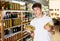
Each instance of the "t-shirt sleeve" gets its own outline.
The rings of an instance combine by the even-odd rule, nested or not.
[[[30,25],[33,25],[31,20]]]
[[[34,27],[35,28],[33,20],[30,22],[30,25]]]
[[[49,17],[49,21],[48,21],[50,25],[54,25],[54,23],[51,17],[50,19]]]

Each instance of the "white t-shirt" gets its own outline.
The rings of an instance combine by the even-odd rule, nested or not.
[[[53,24],[53,22],[51,18],[47,16],[44,16],[40,18],[34,18],[30,23],[30,25],[34,26],[35,30],[34,31],[34,41],[51,41],[51,36],[50,32],[47,31],[49,30],[44,29],[44,25],[47,25],[45,24],[49,22],[52,26]]]

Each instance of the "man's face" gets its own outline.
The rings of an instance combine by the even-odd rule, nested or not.
[[[39,7],[35,7],[34,9],[33,7],[33,13],[37,16],[41,14],[41,9]]]

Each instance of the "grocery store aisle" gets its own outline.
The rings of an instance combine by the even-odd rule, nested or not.
[[[55,30],[56,29],[55,35],[52,35],[52,41],[60,41],[60,35],[59,28],[60,26],[56,26]]]

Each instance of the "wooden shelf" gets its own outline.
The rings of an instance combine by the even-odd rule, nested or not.
[[[23,41],[24,38],[26,38],[27,36],[31,35],[25,30],[23,31],[24,26],[22,26],[27,24],[28,25],[30,22],[28,22],[28,18],[25,18],[23,15],[24,15],[25,12],[31,12],[31,11],[23,11],[23,10],[3,10],[2,12],[5,14],[6,12],[17,12],[17,14],[21,14],[21,16],[16,18],[10,18],[10,19],[2,19],[3,20],[2,23],[3,23],[2,30],[1,32],[3,32],[2,34],[3,34],[3,36],[2,36],[2,41],[6,39],[8,39],[12,37],[12,38],[16,36],[17,38],[19,38],[18,36],[20,36],[21,33],[21,38],[20,39],[17,39],[17,41],[20,41],[20,40]],[[5,25],[4,25],[5,20],[10,20],[10,19],[13,19],[14,20],[14,19],[21,19],[21,24],[15,26],[8,26],[8,28],[5,27],[5,28],[4,27]],[[21,26],[21,31],[15,33],[12,33],[13,32],[9,33],[9,35],[4,35],[4,30],[7,30],[8,29],[8,30],[16,27],[20,27]],[[25,23],[23,23],[24,21]],[[1,13],[3,15],[2,13]],[[27,13],[28,14],[28,13]],[[24,17],[24,18],[23,18]],[[24,20],[25,20],[25,21]],[[9,21],[8,21],[9,22]],[[18,21],[17,21],[18,22]],[[9,24],[9,23],[8,23]],[[17,23],[18,24],[18,23]],[[4,29],[3,28],[4,28]],[[15,29],[14,30],[15,30]]]
[[[5,20],[16,19],[21,19],[19,18],[11,18],[9,19],[3,19],[3,22]]]
[[[28,35],[23,36],[23,38],[25,38],[30,34],[26,34]]]
[[[23,30],[23,35],[27,34],[29,33],[25,30],[24,32]]]
[[[5,39],[15,35],[19,33],[21,33],[21,31],[18,32],[9,34],[10,35],[5,35],[4,37]]]
[[[28,34],[28,32],[26,32],[22,35],[24,35]]]
[[[24,30],[23,33],[27,31],[25,30]]]
[[[26,30],[22,32],[25,34],[22,35],[26,35],[21,38],[22,39],[16,40],[19,41],[28,36],[29,35],[27,31]]]
[[[23,40],[22,39],[27,37],[29,34],[27,34],[27,35],[18,40],[17,41]]]
[[[5,30],[17,27],[21,26],[22,25],[17,25],[15,26],[14,26],[4,29]]]
[[[4,10],[2,11],[9,12],[31,12],[31,11],[19,10]]]

